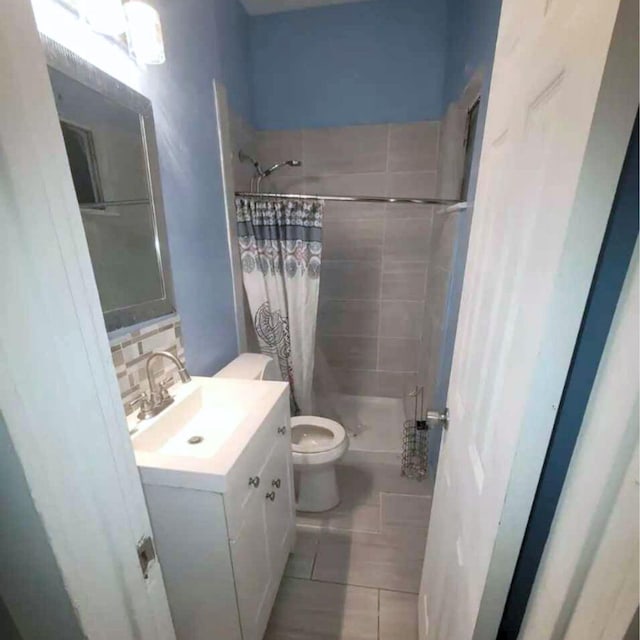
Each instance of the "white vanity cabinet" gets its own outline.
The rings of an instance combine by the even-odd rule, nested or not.
[[[291,546],[295,526],[291,527],[290,511],[292,503],[292,483],[287,455],[283,454],[283,447],[279,445],[273,448],[267,461],[258,476],[262,482],[255,492],[258,497],[248,506],[247,515],[234,539],[229,540],[236,587],[238,606],[244,638],[261,638],[265,628]]]
[[[207,460],[199,459],[192,461],[189,473],[178,473],[179,462],[166,463],[162,469],[152,465],[149,453],[139,455],[134,442],[151,520],[157,552],[161,563],[178,640],[259,640],[263,637],[295,535],[295,512],[291,453],[288,389],[283,383],[227,380],[213,385],[243,384],[247,391],[264,389],[255,385],[269,385],[269,393],[257,399],[250,394],[243,399],[247,404],[256,403],[238,429],[244,430],[244,438],[229,438],[226,465],[222,464],[218,474],[206,474]],[[219,451],[225,454],[224,443]]]

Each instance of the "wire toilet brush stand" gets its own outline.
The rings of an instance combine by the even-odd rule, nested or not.
[[[424,414],[424,387],[417,387],[409,396],[414,398],[414,418],[406,421],[403,428],[403,440],[401,472],[403,476],[421,481],[428,475],[428,433],[435,427],[442,427],[446,429],[448,424],[448,408],[443,412],[428,411]]]

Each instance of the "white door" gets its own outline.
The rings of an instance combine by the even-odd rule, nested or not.
[[[448,400],[451,418],[441,452],[421,587],[419,613],[421,638],[432,640],[494,640],[564,383],[637,106],[637,3],[633,0],[504,0],[496,50]]]
[[[171,639],[175,637],[159,563],[152,562],[147,580],[143,577],[135,548],[139,539],[151,535],[151,527],[124,416],[91,264],[42,50],[30,4],[27,0],[3,0],[0,29],[0,274],[0,407],[16,454],[82,632],[90,639]],[[46,594],[23,593],[30,610],[37,613]]]

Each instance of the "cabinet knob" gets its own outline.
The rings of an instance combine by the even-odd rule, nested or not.
[[[281,487],[281,482],[280,478],[279,478],[272,481],[272,487],[274,487],[278,489]]]
[[[249,485],[254,487],[256,488],[259,486],[260,482],[260,478],[257,476],[253,477],[250,477],[249,481]]]
[[[281,427],[278,427],[277,432],[281,435],[286,435],[287,431],[286,425]]]
[[[267,499],[273,502],[275,499],[275,491],[273,491],[266,494],[266,499]]]

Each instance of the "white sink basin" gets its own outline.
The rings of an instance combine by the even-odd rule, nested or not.
[[[260,425],[277,399],[287,387],[284,383],[274,382],[194,377],[190,383],[175,386],[171,391],[176,401],[157,416],[146,421],[138,421],[134,413],[128,420],[137,464],[144,481],[149,484],[223,491],[226,474]]]
[[[192,389],[187,389],[190,393],[180,395],[173,404],[153,419],[139,423],[140,433],[134,436],[134,450],[166,456],[186,456],[200,458],[212,458],[247,413],[247,406],[242,403],[240,398],[231,397],[227,394],[221,394],[216,385],[201,384]],[[197,441],[192,444],[188,442],[192,438]]]

